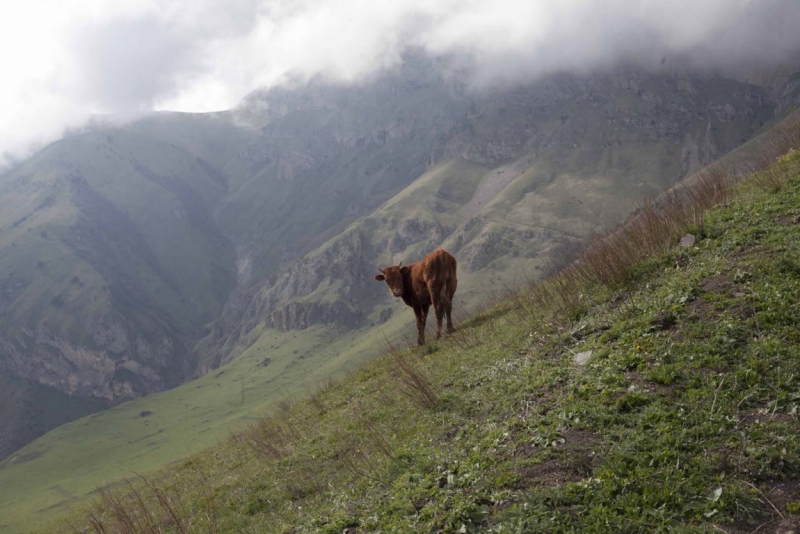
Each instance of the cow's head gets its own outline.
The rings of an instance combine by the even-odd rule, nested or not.
[[[404,265],[403,267],[401,263],[396,266],[387,267],[383,269],[379,269],[382,274],[375,275],[375,280],[380,281],[385,281],[394,297],[403,297],[403,277],[408,273],[409,267]]]

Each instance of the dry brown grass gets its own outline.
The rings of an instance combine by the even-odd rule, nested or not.
[[[265,415],[257,422],[245,429],[235,434],[230,438],[235,442],[247,446],[266,459],[271,460],[276,460],[292,454],[298,444],[317,434],[319,430],[315,427],[319,411],[315,417],[310,417],[303,413],[299,413],[300,404],[294,404],[286,399],[278,403],[273,413]],[[315,411],[320,410],[324,413],[324,407],[319,398],[313,396],[316,400],[305,403]]]
[[[343,468],[349,472],[354,478],[365,478],[383,484],[385,480],[383,469],[384,461],[395,458],[395,452],[387,433],[382,429],[380,424],[367,414],[361,406],[357,405],[353,410],[353,425],[348,430],[336,429],[335,433],[336,439],[339,444],[339,459]]]
[[[89,529],[84,531],[99,534],[152,534],[173,533],[188,534],[204,532],[217,533],[216,509],[211,499],[206,497],[204,515],[198,523],[194,525],[186,519],[187,513],[177,493],[161,487],[148,478],[138,475],[137,483],[127,479],[124,490],[113,490],[108,487],[100,489],[100,501],[85,514]],[[208,497],[207,482],[201,472],[198,484],[202,495]]]
[[[582,308],[587,290],[597,284],[614,287],[629,281],[634,270],[643,260],[668,251],[684,232],[701,229],[709,209],[728,204],[731,200],[736,182],[746,175],[752,175],[757,186],[769,190],[782,189],[786,177],[779,167],[772,164],[783,155],[800,147],[800,121],[776,126],[751,163],[746,169],[729,169],[718,163],[708,166],[688,181],[661,196],[655,203],[646,202],[622,224],[610,231],[592,236],[587,243],[569,262],[565,262],[548,277],[513,297],[517,309],[527,317],[556,313],[568,317]]]
[[[790,151],[800,149],[800,120],[778,125],[770,131],[755,157],[740,169],[741,174],[753,175],[754,182],[761,188],[767,191],[777,192],[784,188],[785,177],[773,164],[780,158]]]
[[[391,350],[391,354],[396,367],[395,377],[396,377],[395,387],[397,391],[421,408],[426,409],[432,408],[438,401],[438,396],[432,382],[426,374],[415,358],[406,351],[395,350]]]

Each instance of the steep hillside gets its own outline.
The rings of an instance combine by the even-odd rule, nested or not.
[[[723,175],[707,174],[686,197],[674,197],[669,211],[643,211],[629,224],[586,251],[574,265],[543,284],[509,296],[501,304],[461,324],[456,335],[428,347],[391,351],[340,383],[333,384],[294,404],[284,403],[246,431],[151,478],[135,481],[125,488],[102,490],[94,507],[71,516],[68,523],[91,532],[486,532],[794,532],[800,525],[798,381],[800,374],[800,155],[795,151],[730,192]],[[677,243],[688,229],[697,241]],[[704,209],[719,202],[725,206],[707,213]],[[598,257],[615,257],[611,262],[595,263]]]

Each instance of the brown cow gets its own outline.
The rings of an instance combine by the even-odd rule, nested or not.
[[[436,339],[441,338],[442,318],[446,313],[448,334],[454,331],[451,315],[452,309],[452,300],[457,288],[456,260],[450,253],[440,248],[425,256],[422,261],[405,266],[401,264],[380,269],[381,273],[375,276],[375,280],[386,281],[393,296],[402,298],[405,303],[413,308],[416,317],[418,345],[424,345],[425,328],[429,307],[433,304],[437,324]]]

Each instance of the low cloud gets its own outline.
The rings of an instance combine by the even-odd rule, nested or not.
[[[688,57],[699,66],[727,68],[743,63],[763,65],[788,59],[800,51],[800,10],[796,0],[562,0],[494,0],[406,0],[400,3],[381,0],[181,0],[90,3],[79,0],[29,0],[0,11],[0,68],[4,81],[0,86],[0,164],[28,155],[33,149],[60,136],[65,127],[78,125],[93,113],[131,114],[153,110],[209,111],[230,108],[253,89],[319,75],[338,82],[353,82],[398,65],[405,51],[411,48],[454,59],[476,85],[523,82],[557,71],[584,73],[626,61],[655,66],[664,58]]]

